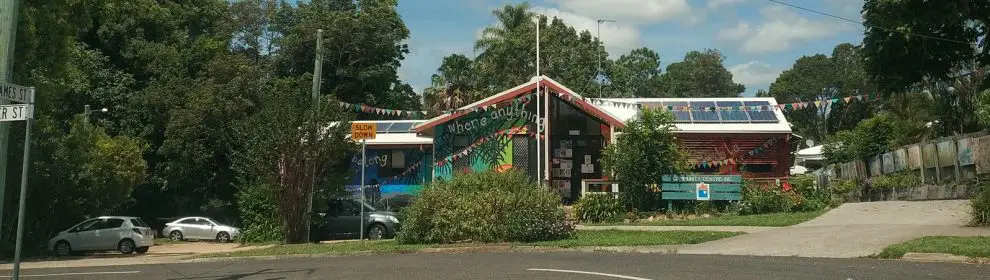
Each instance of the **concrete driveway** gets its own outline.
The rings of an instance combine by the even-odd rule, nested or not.
[[[680,246],[676,248],[678,254],[713,254],[736,255],[778,256],[824,257],[840,258],[863,257],[881,252],[887,246],[924,236],[990,236],[990,229],[963,227],[968,218],[968,200],[947,200],[945,201],[903,201],[856,203],[847,203],[815,219],[798,225],[753,233],[696,245]]]
[[[195,255],[218,252],[227,252],[260,248],[264,246],[242,246],[236,243],[188,242],[183,242],[152,246],[147,253],[126,255],[114,252],[90,253],[82,256],[66,257],[48,260],[25,260],[21,265],[22,269],[45,268],[61,268],[105,266],[175,263]],[[0,263],[0,270],[12,270],[13,263]]]

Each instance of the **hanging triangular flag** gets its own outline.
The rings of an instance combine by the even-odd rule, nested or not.
[[[852,97],[851,96],[843,98],[846,103],[849,103],[851,101]]]

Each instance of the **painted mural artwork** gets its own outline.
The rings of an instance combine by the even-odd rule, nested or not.
[[[970,144],[970,138],[964,138],[966,139],[961,139],[957,141],[958,157],[959,165],[962,166],[973,165],[975,162],[973,156],[973,152],[972,148]]]
[[[442,124],[437,127],[437,134],[434,139],[435,156],[439,159],[445,158],[456,154],[457,158],[448,162],[442,162],[435,167],[435,178],[450,179],[454,174],[487,170],[494,170],[498,172],[505,172],[514,168],[513,161],[513,137],[526,137],[526,143],[532,142],[528,134],[536,119],[535,108],[535,103],[529,102],[520,103],[492,110],[473,112],[447,123]],[[517,133],[523,133],[527,135],[499,134],[489,141],[479,142],[479,140],[484,139],[499,131],[514,128],[520,128]],[[466,147],[477,145],[466,154],[460,154]]]
[[[368,204],[384,209],[398,208],[407,205],[412,197],[421,190],[423,183],[429,178],[431,162],[428,152],[417,149],[367,149],[366,154],[367,161],[365,165],[365,199]],[[351,169],[354,173],[345,188],[355,199],[360,199],[361,169],[362,162],[360,154],[356,154],[351,161]]]

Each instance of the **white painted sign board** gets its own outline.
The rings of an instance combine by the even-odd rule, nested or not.
[[[28,119],[33,118],[33,105],[23,104],[19,104],[15,105],[6,105],[0,106],[0,122],[15,121],[20,121]]]
[[[0,83],[0,98],[4,99],[9,100],[16,103],[34,103],[34,92],[30,87],[26,87],[12,84],[4,83]]]

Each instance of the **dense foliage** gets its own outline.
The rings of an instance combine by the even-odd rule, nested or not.
[[[559,196],[532,183],[525,174],[515,171],[504,173],[486,172],[459,174],[448,181],[438,180],[427,185],[408,207],[402,209],[401,218],[403,223],[397,239],[400,243],[450,243],[466,241],[485,242],[500,242],[556,240],[570,238],[575,228],[566,221]]]
[[[312,103],[310,88],[314,63],[317,29],[323,29],[325,38],[321,96],[387,108],[414,109],[422,107],[409,85],[398,80],[397,70],[408,49],[403,42],[410,36],[392,1],[354,1],[318,0],[299,2],[256,0],[243,1],[115,0],[78,1],[22,1],[12,83],[37,87],[36,123],[32,146],[33,161],[28,200],[29,244],[41,244],[54,233],[87,217],[111,214],[139,215],[149,221],[169,217],[203,215],[246,227],[249,233],[257,224],[266,240],[282,236],[296,241],[306,216],[300,211],[309,185],[300,181],[318,176],[316,187],[320,196],[342,186],[337,160],[348,152],[339,129],[319,133],[326,137],[295,145],[307,149],[305,154],[287,155],[289,175],[301,182],[289,184],[270,174],[280,171],[271,165],[249,166],[249,159],[257,163],[272,153],[254,153],[265,143],[277,151],[307,137],[317,137],[317,127],[353,118],[330,110],[317,122],[307,122]],[[13,160],[8,164],[0,233],[2,252],[12,247],[20,164]],[[83,134],[75,119],[86,104],[98,111],[89,116],[92,132]],[[22,138],[13,136],[7,158],[20,159]],[[329,155],[315,173],[309,156]],[[310,151],[306,145],[331,144],[334,151]],[[19,123],[14,125],[11,136],[24,133]],[[280,97],[291,102],[272,102]],[[293,234],[273,233],[285,229]]]
[[[644,108],[636,118],[628,122],[617,135],[616,141],[603,150],[602,160],[603,170],[614,175],[613,179],[619,182],[622,187],[622,194],[632,207],[638,209],[654,209],[660,206],[660,193],[652,191],[650,186],[662,184],[663,175],[679,174],[685,163],[686,155],[680,151],[676,140],[673,114],[665,110],[649,108]]]
[[[838,194],[827,187],[815,185],[815,178],[811,176],[796,176],[787,181],[789,187],[779,186],[745,180],[742,188],[743,200],[735,208],[741,215],[775,213],[816,211],[826,209],[834,204],[833,196]]]
[[[990,226],[990,179],[985,176],[974,180],[971,186],[977,188],[977,192],[970,200],[971,211],[970,213],[971,219],[970,223],[973,225],[984,226]]]
[[[588,193],[580,198],[574,206],[574,210],[578,220],[585,222],[597,223],[606,222],[615,222],[620,220],[626,212],[626,208],[621,199],[611,194],[604,194]]]

